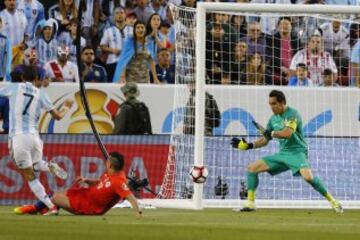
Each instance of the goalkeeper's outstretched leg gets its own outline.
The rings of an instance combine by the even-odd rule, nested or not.
[[[327,199],[332,207],[336,213],[343,213],[343,209],[341,204],[329,193],[324,184],[319,177],[313,177],[312,172],[310,168],[301,168],[299,172],[306,182],[308,182],[313,188]]]

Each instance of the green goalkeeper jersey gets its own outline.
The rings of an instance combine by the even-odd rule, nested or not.
[[[303,126],[302,120],[300,115],[297,110],[288,106],[283,113],[279,115],[273,115],[269,120],[267,125],[267,129],[271,129],[273,131],[282,131],[285,127],[289,127],[293,129],[293,133],[289,139],[285,138],[279,138],[280,147],[280,151],[307,151],[308,147],[304,137]]]

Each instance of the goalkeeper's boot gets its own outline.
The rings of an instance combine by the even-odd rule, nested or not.
[[[47,212],[42,215],[44,216],[54,216],[59,215],[59,211],[57,206],[53,206],[55,207],[50,208]]]
[[[17,207],[13,210],[15,214],[19,215],[30,214],[35,214],[37,213],[37,209],[36,209],[35,205],[23,205],[25,206]]]
[[[344,212],[342,205],[336,200],[332,201],[330,203],[335,212],[340,214]]]
[[[256,211],[255,205],[254,202],[249,201],[244,207],[240,208],[234,208],[233,211],[238,212],[249,212]]]
[[[48,165],[51,173],[55,174],[55,175],[61,179],[65,180],[67,177],[68,176],[66,171],[62,168],[54,161],[50,161]]]
[[[248,202],[244,207],[239,210],[242,212],[249,212],[256,211],[255,204],[253,201],[248,201]]]

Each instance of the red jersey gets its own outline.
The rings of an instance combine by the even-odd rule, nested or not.
[[[125,173],[122,170],[121,172],[110,175],[106,173],[101,176],[98,183],[88,188],[72,188],[67,191],[67,195],[69,199],[70,204],[75,214],[94,215],[103,214],[111,208],[121,199],[125,199],[131,192],[127,185],[127,181]]]

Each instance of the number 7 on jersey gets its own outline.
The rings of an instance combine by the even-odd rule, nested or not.
[[[29,98],[29,99],[23,111],[23,115],[26,115],[27,113],[27,111],[31,104],[33,100],[34,96],[30,94],[26,93],[23,94],[23,95],[28,98]]]

